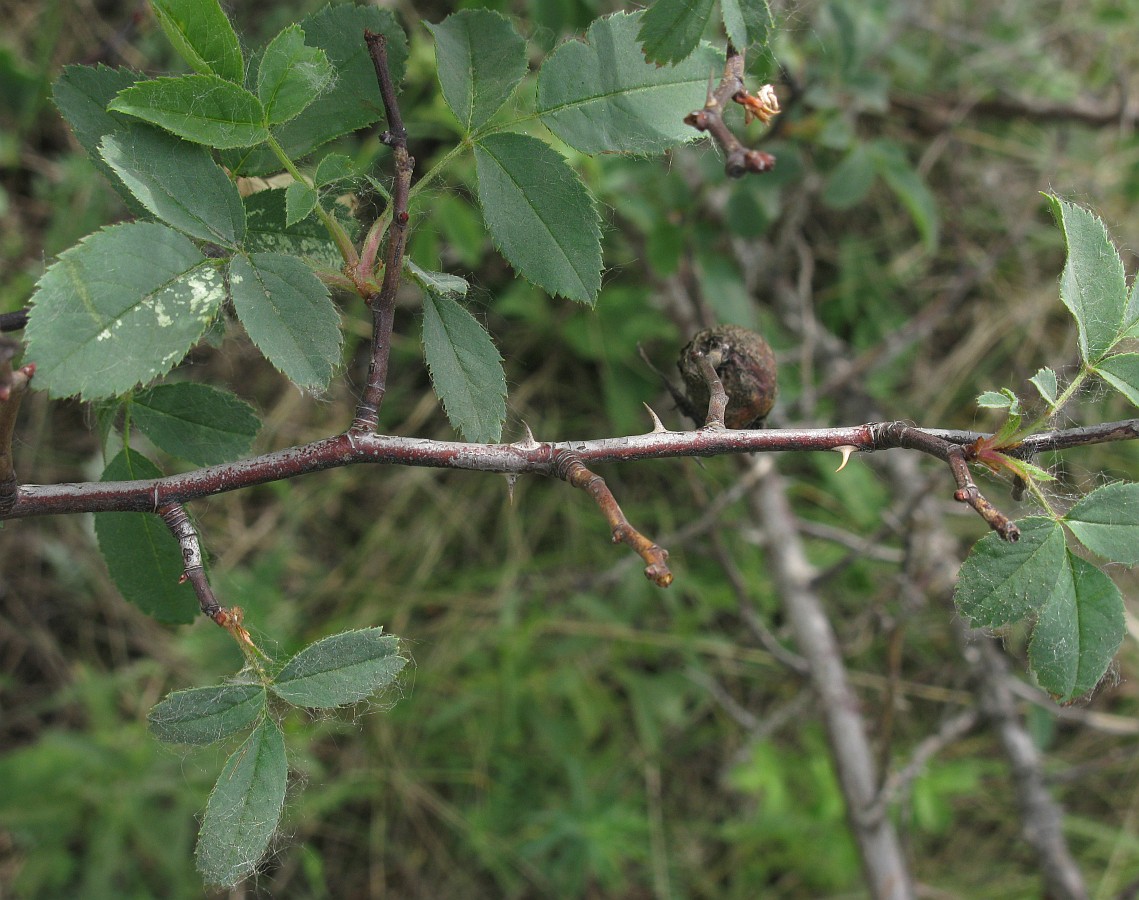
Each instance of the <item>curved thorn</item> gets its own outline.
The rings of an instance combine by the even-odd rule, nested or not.
[[[653,422],[653,430],[649,433],[667,433],[668,429],[664,425],[656,413],[648,404],[643,402],[643,405],[649,414]]]
[[[846,467],[852,453],[858,452],[859,448],[852,445],[841,445],[831,449],[842,454],[842,461],[836,472],[840,472]]]
[[[520,447],[522,449],[534,449],[540,446],[540,443],[536,440],[530,427],[526,421],[522,419],[521,423],[525,431],[525,436],[522,440],[515,442],[514,446]]]

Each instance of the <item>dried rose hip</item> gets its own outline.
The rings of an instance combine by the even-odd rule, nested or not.
[[[708,358],[720,379],[728,396],[724,425],[732,429],[759,427],[772,408],[776,394],[776,365],[772,349],[759,334],[736,325],[722,325],[698,333],[682,351],[677,364],[684,381],[691,410],[685,410],[700,420],[707,411],[710,397],[709,388],[697,361],[701,353]]]

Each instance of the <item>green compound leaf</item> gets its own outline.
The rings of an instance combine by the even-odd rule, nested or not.
[[[290,660],[276,677],[270,688],[279,696],[293,705],[312,708],[333,708],[355,703],[390,685],[408,661],[399,654],[400,646],[398,637],[383,635],[380,627],[342,633],[322,639],[305,648]]]
[[[1057,523],[1042,517],[1030,517],[1019,522],[1021,537],[1017,543],[1007,543],[991,532],[976,543],[961,568],[954,598],[958,611],[981,627],[999,627],[1022,619],[1042,607],[1049,597],[1065,559],[1066,549],[1063,528]]]
[[[197,867],[207,884],[232,886],[253,872],[263,856],[276,829],[283,807],[287,784],[287,765],[283,735],[273,720],[266,716],[245,741],[228,759],[210,797],[200,830],[196,852]]]
[[[1029,381],[1035,386],[1041,395],[1048,403],[1050,407],[1054,407],[1058,396],[1058,380],[1055,371],[1048,367],[1042,367]]]
[[[1102,221],[1090,211],[1052,195],[1045,195],[1067,242],[1067,258],[1060,282],[1060,298],[1076,320],[1080,353],[1085,362],[1096,365],[1118,340],[1124,330],[1124,319],[1128,302],[1127,289],[1123,265]]]
[[[1091,564],[1068,551],[1053,591],[1039,612],[1029,648],[1029,661],[1041,686],[1061,702],[1066,702],[1093,689],[1107,670],[1123,639],[1125,628],[1123,600],[1118,588],[1107,575]]]
[[[140,82],[120,92],[108,106],[111,111],[120,112],[147,121],[188,140],[219,149],[244,147],[264,142],[270,136],[265,121],[265,112],[258,98],[247,90],[215,75],[189,75],[178,77],[166,77]]]
[[[37,364],[37,384],[56,398],[79,394],[87,400],[119,395],[172,369],[201,337],[225,295],[222,274],[186,237],[163,225],[152,223],[128,223],[97,232],[62,254],[39,281],[27,327],[28,358]]]
[[[135,214],[145,216],[148,212],[117,177],[98,152],[100,143],[106,135],[129,134],[134,130],[148,127],[129,117],[107,111],[106,107],[117,94],[137,81],[139,75],[133,71],[100,67],[67,66],[53,86],[53,100],[87,154]]]
[[[250,406],[229,392],[196,383],[162,384],[133,396],[130,409],[131,422],[160,449],[167,453],[200,466],[220,464],[234,460],[248,453],[253,440],[260,429],[261,422]]]
[[[299,25],[294,24],[282,30],[267,47],[259,65],[257,81],[257,94],[265,109],[268,122],[274,125],[290,120],[302,112],[331,86],[334,80],[334,70],[323,50],[305,45],[305,34]]]
[[[105,135],[134,127],[137,123],[128,117],[109,112],[105,108],[119,92],[132,86],[138,81],[138,74],[125,69],[115,69],[100,65],[96,67],[73,65],[65,68],[53,86],[53,100],[80,143],[92,159],[99,162],[98,145]]]
[[[383,116],[383,106],[374,69],[363,35],[365,28],[387,36],[389,65],[396,85],[401,81],[408,54],[406,38],[393,13],[376,7],[343,4],[325,7],[301,20],[306,46],[323,51],[334,72],[334,82],[321,96],[318,102],[310,104],[296,117],[273,129],[273,134],[291,159],[299,160],[324,143],[372,124]],[[281,164],[274,154],[263,147],[240,153],[227,153],[223,159],[227,167],[238,174],[257,175],[280,171]]]
[[[660,65],[679,62],[689,55],[697,46],[711,16],[714,0],[658,0],[645,12],[637,39],[643,43],[643,54],[648,61]],[[703,101],[696,105],[703,106]]]
[[[445,100],[468,135],[487,122],[509,98],[527,71],[526,44],[509,19],[498,13],[488,10],[462,10],[451,15],[438,25],[427,25],[435,40],[438,76]]]
[[[295,181],[288,185],[285,191],[286,211],[286,226],[292,226],[308,217],[316,207],[318,200],[318,195],[314,188],[303,182]]]
[[[499,442],[506,413],[505,401],[506,383],[501,358],[490,336],[470,313],[453,299],[427,289],[424,299],[423,339],[426,359],[434,387],[452,424],[468,441],[484,443]]]
[[[991,391],[983,391],[976,399],[977,405],[983,408],[1003,408],[1007,409],[1012,407],[1015,399],[1003,393]]]
[[[131,192],[150,212],[167,223],[191,236],[232,248],[244,238],[245,212],[237,188],[215,162],[207,149],[156,129],[140,126],[127,133],[106,136],[100,146],[101,155]]]
[[[1097,555],[1113,561],[1133,565],[1139,563],[1139,483],[1120,482],[1101,486],[1084,497],[1065,515],[1064,521],[1079,541]]]
[[[1109,356],[1102,360],[1095,368],[1097,373],[1107,382],[1126,397],[1132,403],[1139,406],[1139,354],[1133,353],[1127,353]]]
[[[466,279],[452,274],[425,270],[412,261],[409,257],[405,257],[405,264],[412,277],[426,291],[430,291],[438,295],[459,298],[465,297],[469,289],[469,285]]]
[[[250,337],[270,362],[301,388],[324,390],[327,386],[340,357],[341,335],[337,309],[329,299],[327,288],[302,261],[294,257],[273,253],[253,253],[246,256],[235,256],[230,264],[230,285],[235,310]]]
[[[290,225],[286,224],[287,210],[285,189],[272,189],[258,192],[245,198],[247,232],[244,247],[249,252],[271,252],[307,258],[320,265],[336,270],[345,263],[336,246],[321,223],[312,217]]]
[[[149,730],[158,740],[169,743],[201,745],[214,743],[253,725],[265,713],[267,696],[264,686],[254,684],[229,684],[218,686],[198,688],[170,693],[148,713]]]
[[[1129,293],[1127,307],[1125,314],[1125,321],[1126,331],[1124,336],[1133,339],[1139,338],[1139,278],[1134,279]]]
[[[705,43],[677,66],[659,67],[646,61],[637,45],[637,30],[642,16],[638,14],[616,14],[593,22],[584,42],[571,40],[558,47],[543,63],[538,80],[537,109],[544,124],[562,140],[584,153],[613,152],[652,154],[700,137],[699,132],[683,123],[683,112],[702,107],[706,99],[709,72],[723,69],[723,55]]]
[[[565,160],[545,143],[533,137],[509,133],[485,136],[475,146],[479,199],[493,241],[513,267],[528,280],[551,293],[593,305],[601,284],[601,251],[598,218],[589,193]]]
[[[237,35],[217,0],[151,0],[151,7],[171,43],[182,58],[196,71],[203,74],[214,74],[235,83],[241,83],[244,75],[244,63]]]
[[[95,514],[95,530],[100,550],[112,579],[124,598],[161,622],[180,624],[192,622],[200,610],[191,584],[179,583],[184,571],[182,553],[177,541],[158,516],[147,513],[125,512],[109,512]],[[154,464],[140,454],[125,448],[108,464],[101,478],[103,482],[159,478],[163,474]]]
[[[313,178],[314,186],[321,187],[338,182],[355,178],[358,174],[355,164],[351,158],[344,154],[338,153],[330,153],[320,160]]]
[[[721,13],[728,37],[735,47],[744,51],[753,44],[766,42],[774,25],[775,19],[768,0],[721,0]]]

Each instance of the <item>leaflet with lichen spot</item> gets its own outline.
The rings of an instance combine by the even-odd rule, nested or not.
[[[158,223],[130,223],[103,229],[61,255],[42,277],[34,294],[26,334],[28,346],[27,359],[37,364],[37,384],[55,397],[79,395],[87,400],[116,396],[170,371],[201,338],[225,295],[223,276],[217,261],[207,260],[189,238]]]

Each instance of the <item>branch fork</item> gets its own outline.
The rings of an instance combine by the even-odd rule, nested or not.
[[[733,101],[743,106],[745,111],[745,124],[757,119],[767,125],[780,110],[779,102],[772,85],[764,85],[756,95],[749,94],[744,83],[744,55],[729,42],[724,72],[718,85],[713,89],[710,84],[705,106],[687,115],[684,122],[702,132],[708,132],[725,154],[725,173],[732,178],[738,178],[750,172],[759,173],[771,171],[776,163],[774,155],[745,147],[723,121],[723,113],[729,101]]]

